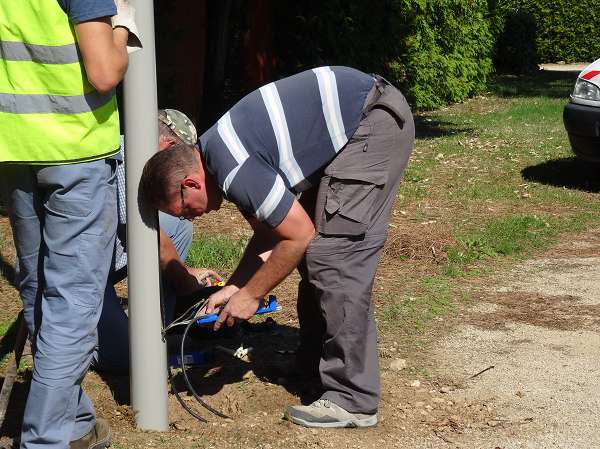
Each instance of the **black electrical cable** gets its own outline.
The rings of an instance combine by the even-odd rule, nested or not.
[[[230,417],[212,407],[207,403],[198,395],[187,374],[185,364],[185,342],[188,332],[192,325],[196,324],[196,312],[203,307],[207,301],[207,297],[203,297],[201,301],[197,302],[191,306],[181,315],[180,319],[188,317],[188,314],[191,313],[191,318],[184,331],[181,341],[180,355],[181,361],[181,367],[185,382],[189,390],[200,405],[215,415],[225,418]],[[183,399],[180,392],[175,385],[174,377],[169,366],[168,368],[168,378],[176,398],[183,408],[194,417],[200,421],[206,423],[208,421],[191,408]],[[164,301],[163,300],[163,295],[160,296],[161,304],[161,312],[163,324],[163,328],[162,335],[164,340],[166,337],[166,332],[172,327],[173,323],[168,326],[166,325]]]
[[[181,396],[179,390],[175,386],[174,379],[170,367],[168,370],[168,376],[171,386],[176,398],[182,407],[191,415],[200,421],[205,423],[209,422],[206,419],[197,413],[190,407],[185,402]]]
[[[209,422],[207,420],[196,412],[187,404],[185,402],[181,396],[179,391],[175,385],[175,381],[170,366],[167,366],[168,379],[176,398],[180,404],[188,413],[201,422],[205,423]],[[166,340],[166,331],[168,330],[168,326],[166,324],[166,317],[163,292],[161,292],[160,299],[162,326],[163,329],[162,332],[163,341]],[[183,365],[183,359],[182,362]]]
[[[200,397],[191,383],[186,371],[185,362],[185,343],[189,329],[196,324],[196,320],[192,319],[186,326],[182,336],[180,349],[181,365],[182,372],[187,386],[189,390],[197,401],[202,406],[214,414],[220,417],[225,418],[231,418],[211,406],[207,403]]]

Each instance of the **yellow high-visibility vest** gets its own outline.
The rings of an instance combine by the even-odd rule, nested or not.
[[[117,153],[120,146],[118,109],[114,92],[103,96],[89,83],[77,44],[75,31],[67,15],[56,0],[0,0],[0,163],[56,164],[73,163],[100,159]]]

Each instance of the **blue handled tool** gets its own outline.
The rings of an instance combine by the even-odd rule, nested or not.
[[[269,295],[267,304],[262,306],[256,311],[255,315],[270,313],[274,312],[278,310],[278,305],[276,297],[273,295]],[[206,315],[196,321],[197,325],[204,325],[208,324],[213,323],[217,320],[218,313],[211,313],[213,314]]]

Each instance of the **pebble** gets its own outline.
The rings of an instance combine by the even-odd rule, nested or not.
[[[440,390],[441,393],[447,394],[451,392],[452,390],[452,388],[448,386],[443,386]]]
[[[400,371],[406,368],[407,367],[407,363],[405,359],[397,359],[393,361],[390,364],[389,368],[396,371]]]
[[[412,387],[416,387],[414,388],[420,387],[421,384],[419,380],[414,380],[410,385]]]

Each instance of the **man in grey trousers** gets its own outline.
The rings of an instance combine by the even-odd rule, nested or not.
[[[263,297],[297,266],[302,277],[298,293],[298,310],[301,340],[298,355],[298,366],[318,374],[323,387],[322,397],[308,406],[290,406],[285,416],[294,423],[310,427],[366,427],[376,425],[380,388],[375,326],[371,293],[375,272],[387,234],[388,223],[397,188],[413,147],[414,125],[410,109],[401,93],[381,77],[363,73],[347,67],[319,67],[264,86],[243,98],[199,139],[200,152],[178,147],[155,155],[147,162],[140,185],[147,201],[169,214],[192,218],[219,208],[224,197],[238,206],[255,231],[242,259],[225,287],[210,298],[207,313],[221,307],[215,329],[253,316]]]

